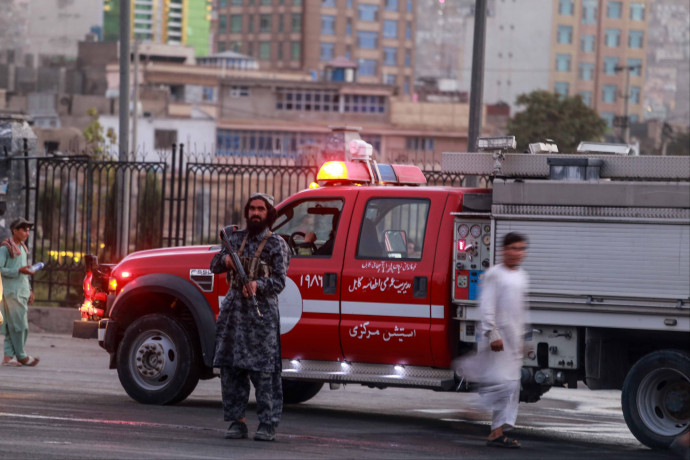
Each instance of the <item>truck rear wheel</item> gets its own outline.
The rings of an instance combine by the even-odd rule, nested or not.
[[[199,381],[200,371],[194,346],[187,331],[173,318],[158,313],[142,317],[131,324],[126,330],[118,351],[117,369],[121,384],[130,397],[142,404],[170,404],[182,401],[193,391]]]
[[[664,350],[651,353],[640,359],[629,371],[623,385],[622,394],[622,407],[625,420],[631,432],[642,443],[651,448],[667,448],[677,435],[687,429],[690,422],[690,355],[677,350]]]
[[[283,379],[282,383],[283,395],[283,402],[286,404],[296,404],[301,403],[313,398],[320,390],[323,386],[323,382],[309,382]]]

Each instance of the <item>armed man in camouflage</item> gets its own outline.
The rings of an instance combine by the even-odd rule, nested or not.
[[[251,293],[240,284],[226,246],[214,257],[209,268],[215,273],[228,272],[229,291],[221,305],[216,327],[216,343],[214,366],[220,367],[224,420],[232,422],[224,436],[229,439],[241,439],[249,437],[244,415],[249,394],[249,379],[254,385],[257,403],[257,413],[260,424],[253,439],[272,442],[275,438],[275,429],[280,420],[283,405],[281,375],[280,320],[277,295],[284,289],[290,257],[287,243],[279,236],[271,233],[269,229],[275,220],[276,212],[273,206],[274,198],[269,195],[256,193],[251,195],[244,209],[248,229],[236,231],[228,226],[226,230],[232,247],[238,254],[250,282]],[[248,300],[252,293],[256,295],[261,316]]]

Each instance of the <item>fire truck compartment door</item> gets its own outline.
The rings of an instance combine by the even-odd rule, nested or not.
[[[440,227],[433,224],[441,221],[444,202],[440,197],[420,197],[419,192],[396,188],[394,194],[374,188],[362,188],[357,200],[350,230],[341,280],[341,314],[340,337],[344,357],[347,362],[377,363],[409,365],[428,365],[431,361],[430,329],[432,313],[430,283],[432,278],[435,243]]]

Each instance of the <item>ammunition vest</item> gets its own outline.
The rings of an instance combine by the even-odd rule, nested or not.
[[[271,267],[259,258],[272,232],[268,231],[263,240],[261,241],[256,250],[253,257],[247,257],[243,255],[248,236],[248,234],[245,236],[238,251],[238,255],[249,281],[253,281],[261,277],[267,277],[271,275],[272,271]],[[232,288],[241,290],[242,288],[239,278],[234,270],[232,270],[227,272],[227,279],[230,286]]]

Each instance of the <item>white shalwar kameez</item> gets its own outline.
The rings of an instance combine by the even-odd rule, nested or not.
[[[480,299],[481,324],[480,328],[481,339],[478,345],[478,360],[482,367],[479,378],[480,386],[479,393],[486,407],[492,410],[492,431],[500,427],[506,430],[513,428],[517,417],[519,399],[521,370],[524,353],[524,338],[527,313],[526,293],[528,285],[528,276],[525,270],[519,268],[511,269],[500,263],[488,270],[484,275]],[[500,339],[503,341],[504,350],[497,352],[491,350],[490,343]]]

